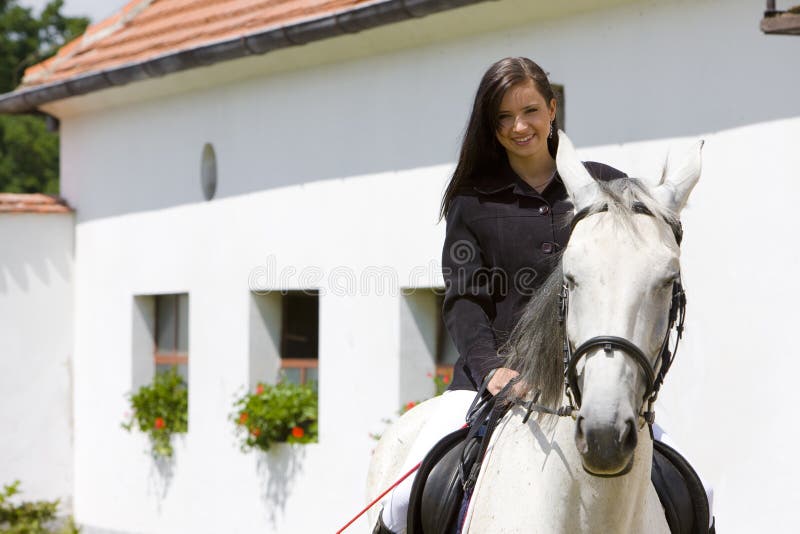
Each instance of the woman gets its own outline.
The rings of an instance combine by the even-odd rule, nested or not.
[[[492,373],[487,389],[494,396],[518,373],[512,369],[504,368],[496,352],[507,338],[527,302],[555,266],[557,253],[566,243],[572,207],[556,171],[555,156],[558,141],[555,123],[557,101],[545,72],[528,58],[505,58],[492,65],[483,76],[476,95],[457,166],[444,195],[440,211],[447,223],[442,263],[446,290],[443,309],[445,323],[460,355],[449,390],[442,396],[437,410],[426,423],[410,451],[401,473],[415,466],[439,439],[462,426],[469,406],[483,380]],[[375,529],[375,533],[400,532],[404,529],[412,480],[410,476],[384,500],[381,518]],[[598,180],[625,176],[619,171],[599,163],[586,163],[587,168]]]

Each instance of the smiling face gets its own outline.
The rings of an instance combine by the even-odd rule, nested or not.
[[[556,109],[556,102],[554,98],[549,101],[539,92],[532,79],[513,86],[504,94],[499,108],[497,121],[496,138],[506,151],[510,161],[518,160],[520,163],[541,157],[550,157],[547,145],[547,140],[550,133],[551,123],[555,119]]]

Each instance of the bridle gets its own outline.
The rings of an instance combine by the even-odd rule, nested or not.
[[[581,406],[582,397],[578,382],[577,366],[580,360],[594,349],[601,348],[609,355],[615,348],[634,360],[645,376],[646,386],[641,410],[639,414],[641,422],[640,429],[645,423],[651,426],[655,422],[654,404],[667,373],[673,362],[683,333],[686,308],[686,297],[678,275],[672,286],[672,296],[668,319],[668,326],[658,356],[653,364],[639,347],[627,339],[615,336],[603,335],[590,338],[573,351],[566,329],[569,299],[567,285],[563,283],[559,297],[559,321],[563,329],[563,357],[565,389],[567,404],[555,410],[551,408],[537,404],[539,392],[534,393],[533,399],[524,405],[528,409],[522,423],[527,421],[533,411],[562,416],[576,416]],[[578,223],[588,216],[608,211],[608,204],[596,208],[584,208],[575,215],[571,223],[570,236]],[[679,222],[669,223],[679,247],[682,240],[682,229]],[[634,212],[651,216],[655,216],[644,204],[636,202],[633,206]],[[675,345],[671,352],[669,346],[670,336],[674,327],[676,334]]]

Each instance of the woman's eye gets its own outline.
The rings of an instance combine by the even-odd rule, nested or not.
[[[526,110],[529,114],[537,112],[539,110],[536,108],[528,108],[530,109]]]

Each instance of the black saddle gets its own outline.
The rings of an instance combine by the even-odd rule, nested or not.
[[[407,522],[407,534],[454,534],[460,531],[460,523],[466,510],[465,506],[470,496],[492,433],[498,422],[510,407],[507,403],[495,403],[496,397],[484,395],[488,377],[469,410],[467,417],[470,425],[446,436],[433,447],[423,460],[412,485]]]
[[[479,466],[475,464],[485,448],[480,434],[464,428],[446,436],[433,447],[421,464],[412,487],[409,508],[407,534],[455,534],[460,531],[460,524],[472,487],[468,482],[465,489],[462,481],[467,480],[474,482]],[[691,465],[676,451],[664,443],[654,440],[653,462],[651,479],[665,512],[668,525],[672,534],[707,534],[715,532],[708,527],[709,507],[704,487]]]
[[[458,521],[465,493],[461,482],[460,467],[462,456],[477,456],[480,441],[466,439],[470,428],[464,428],[446,436],[436,444],[426,456],[417,472],[411,491],[408,515],[407,534],[435,533],[440,534],[455,534],[458,530]]]
[[[701,481],[697,474],[685,458],[672,448],[660,441],[653,440],[653,459],[651,475],[651,479],[665,512],[668,525],[672,534],[705,534],[714,531],[709,529],[709,505],[706,493]]]

